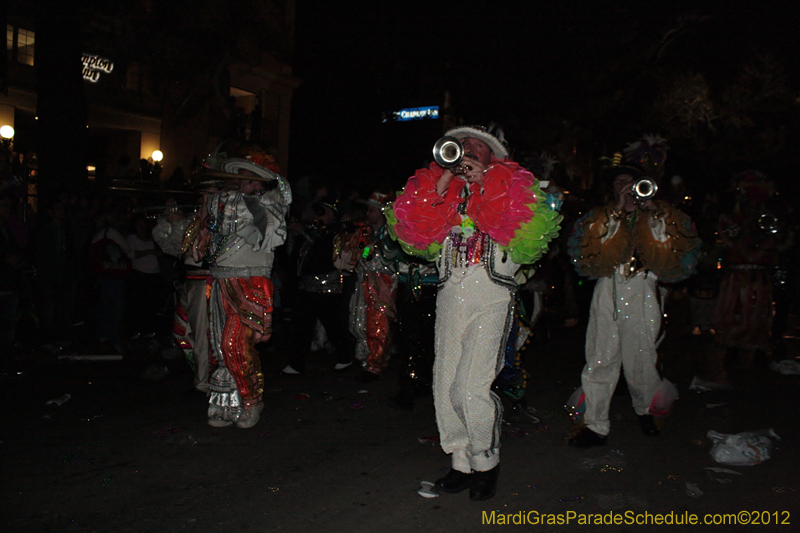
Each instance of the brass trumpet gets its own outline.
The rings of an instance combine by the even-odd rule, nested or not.
[[[464,148],[459,139],[451,136],[442,136],[435,144],[433,148],[433,157],[435,162],[442,168],[450,169],[453,174],[460,175],[465,173],[472,169],[471,166],[463,164],[463,159],[465,154]]]

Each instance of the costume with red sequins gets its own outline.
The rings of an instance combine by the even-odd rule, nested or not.
[[[212,366],[218,365],[210,380],[209,418],[236,421],[244,409],[250,409],[261,405],[264,380],[255,343],[267,341],[271,335],[272,287],[270,276],[276,247],[284,243],[287,233],[285,218],[291,202],[291,192],[288,184],[281,176],[276,189],[251,195],[236,191],[219,192],[208,199],[206,205],[208,216],[207,227],[210,233],[210,241],[206,257],[213,280],[208,303]]]
[[[361,229],[362,254],[357,263],[355,270],[357,276],[356,287],[350,306],[350,330],[356,339],[355,358],[361,362],[365,370],[379,375],[388,365],[388,350],[391,340],[391,324],[397,320],[396,301],[398,278],[395,257],[398,253],[397,244],[388,237],[385,224],[376,230],[372,226],[366,225]]]
[[[437,182],[444,170],[434,163],[427,169],[418,170],[386,216],[390,228],[405,252],[436,261],[439,272],[435,333],[434,398],[441,445],[445,452],[452,455],[452,468],[462,472],[492,470],[499,462],[499,443],[502,405],[498,396],[491,391],[491,385],[503,365],[505,349],[514,316],[515,276],[520,266],[537,261],[557,234],[561,217],[545,203],[545,196],[533,175],[515,163],[494,158],[482,184],[453,179],[443,197],[437,193]]]

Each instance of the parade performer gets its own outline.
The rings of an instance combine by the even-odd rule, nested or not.
[[[780,253],[791,245],[787,233],[781,226],[770,199],[775,194],[774,185],[760,171],[750,170],[735,176],[733,185],[736,196],[736,203],[731,213],[721,214],[717,230],[724,249],[723,260],[723,278],[710,321],[716,333],[714,339],[720,346],[738,352],[740,366],[747,367],[752,365],[757,354],[768,360],[772,348],[770,335],[773,322],[773,307],[774,273],[779,263]]]
[[[516,285],[515,276],[520,266],[536,262],[557,234],[561,217],[549,207],[535,177],[510,159],[500,129],[490,130],[481,126],[456,127],[446,133],[460,141],[464,154],[462,163],[451,170],[434,163],[412,176],[391,210],[386,211],[387,222],[405,252],[437,261],[440,287],[437,297],[435,336],[434,401],[442,449],[451,456],[452,469],[435,483],[438,491],[454,493],[469,489],[471,500],[484,500],[495,496],[499,471],[499,432],[502,410],[501,399],[491,391],[491,385],[503,365],[506,344],[513,319]]]
[[[398,263],[399,286],[396,302],[398,319],[396,341],[399,356],[398,375],[398,392],[386,401],[390,407],[413,412],[416,396],[431,394],[435,339],[435,315],[438,284],[438,274],[434,264],[416,257],[410,257],[401,251]]]
[[[217,428],[236,423],[237,427],[248,428],[257,424],[262,408],[263,376],[255,344],[270,339],[273,288],[270,280],[275,248],[285,242],[287,231],[285,218],[292,199],[289,185],[284,178],[257,162],[258,153],[251,153],[251,159],[233,158],[223,160],[220,169],[223,176],[235,180],[235,187],[218,191],[213,189],[208,191],[201,211],[206,221],[206,230],[195,240],[193,252],[196,260],[204,255],[213,279],[208,302],[211,353],[210,362],[217,369],[211,374],[208,423]]]
[[[658,431],[653,418],[654,402],[658,392],[670,382],[663,381],[656,367],[657,347],[663,310],[658,282],[677,282],[694,273],[700,243],[688,216],[662,201],[635,199],[632,189],[642,174],[637,167],[620,165],[621,153],[606,174],[606,179],[613,182],[614,200],[603,206],[592,210],[577,221],[568,245],[568,252],[578,273],[583,276],[598,279],[591,304],[585,344],[586,363],[581,378],[585,401],[584,424],[569,441],[569,445],[584,448],[605,444],[610,429],[609,406],[622,366],[642,431],[647,435],[657,435]]]
[[[312,204],[315,220],[311,224],[290,223],[290,230],[302,239],[297,260],[297,289],[292,306],[293,340],[289,363],[281,372],[286,375],[297,375],[305,372],[311,338],[318,322],[324,327],[327,338],[333,347],[336,359],[335,370],[344,370],[352,364],[354,341],[347,328],[347,304],[344,289],[345,279],[351,274],[335,262],[335,241],[343,230],[335,203],[332,199],[325,198]]]
[[[398,283],[398,276],[396,263],[398,247],[388,234],[382,208],[391,200],[385,193],[374,192],[367,201],[366,224],[361,227],[361,232],[356,235],[358,243],[358,259],[355,270],[357,277],[355,293],[351,301],[350,330],[356,339],[355,358],[362,363],[364,372],[359,379],[364,382],[370,382],[378,380],[382,371],[388,366],[389,349],[392,337],[392,323],[397,320],[396,300]]]
[[[210,273],[200,262],[194,260],[188,252],[188,246],[184,247],[184,237],[191,224],[195,223],[195,217],[187,217],[175,203],[158,220],[152,232],[155,241],[164,253],[183,260],[184,278],[178,293],[178,298],[173,319],[173,337],[185,356],[194,373],[193,383],[196,389],[205,393],[209,393],[209,354],[208,331],[208,314],[206,294],[206,281]]]

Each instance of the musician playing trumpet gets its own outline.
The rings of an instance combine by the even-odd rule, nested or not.
[[[658,282],[677,282],[694,273],[700,242],[687,215],[663,202],[634,193],[642,175],[641,170],[633,166],[620,165],[621,153],[613,165],[600,175],[613,185],[614,199],[606,205],[594,209],[577,221],[568,244],[568,252],[578,273],[583,276],[596,279],[585,343],[586,364],[581,376],[586,408],[582,423],[569,441],[569,445],[584,448],[605,444],[610,430],[609,406],[622,369],[624,373],[643,434],[656,435],[660,432],[652,415],[666,413],[656,410],[654,399],[666,384],[656,368],[656,351],[663,311]]]
[[[193,385],[196,389],[205,393],[209,393],[209,369],[208,318],[206,296],[206,281],[210,272],[202,263],[202,259],[196,260],[183,248],[185,233],[194,219],[184,214],[175,201],[168,202],[153,231],[153,239],[166,254],[183,260],[184,279],[179,291],[173,321],[173,337],[184,354],[194,373]]]
[[[224,427],[235,423],[240,428],[251,428],[257,423],[262,409],[263,376],[255,344],[266,341],[271,337],[273,287],[270,279],[276,247],[284,243],[287,235],[286,217],[292,198],[288,182],[281,176],[256,162],[252,153],[250,158],[228,158],[221,163],[221,171],[236,185],[219,190],[212,189],[206,192],[201,213],[205,221],[204,229],[194,242],[193,253],[196,259],[202,258],[209,266],[213,281],[208,302],[211,358],[211,367],[216,367],[211,376],[208,421],[211,426]]]
[[[463,144],[464,157],[459,167],[443,168],[438,162],[415,172],[392,209],[385,212],[390,229],[406,252],[436,262],[439,275],[435,327],[434,400],[442,450],[451,455],[451,470],[435,484],[439,492],[456,493],[469,489],[471,500],[485,500],[495,496],[499,472],[500,422],[502,418],[502,402],[490,389],[502,365],[511,324],[517,287],[515,276],[521,265],[537,262],[558,230],[561,217],[550,208],[535,176],[510,159],[501,130],[466,125],[446,132]]]

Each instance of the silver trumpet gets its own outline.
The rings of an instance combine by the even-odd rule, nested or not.
[[[655,181],[650,178],[645,177],[635,182],[631,190],[634,200],[640,203],[652,198],[656,194],[658,187]]]
[[[759,216],[758,221],[759,228],[763,231],[774,234],[779,231],[779,223],[778,219],[774,214],[770,213],[764,213]]]
[[[433,148],[433,157],[435,162],[442,168],[450,169],[454,174],[459,175],[467,172],[473,168],[468,165],[462,164],[465,153],[463,146],[457,138],[450,136],[442,136],[435,144]]]

